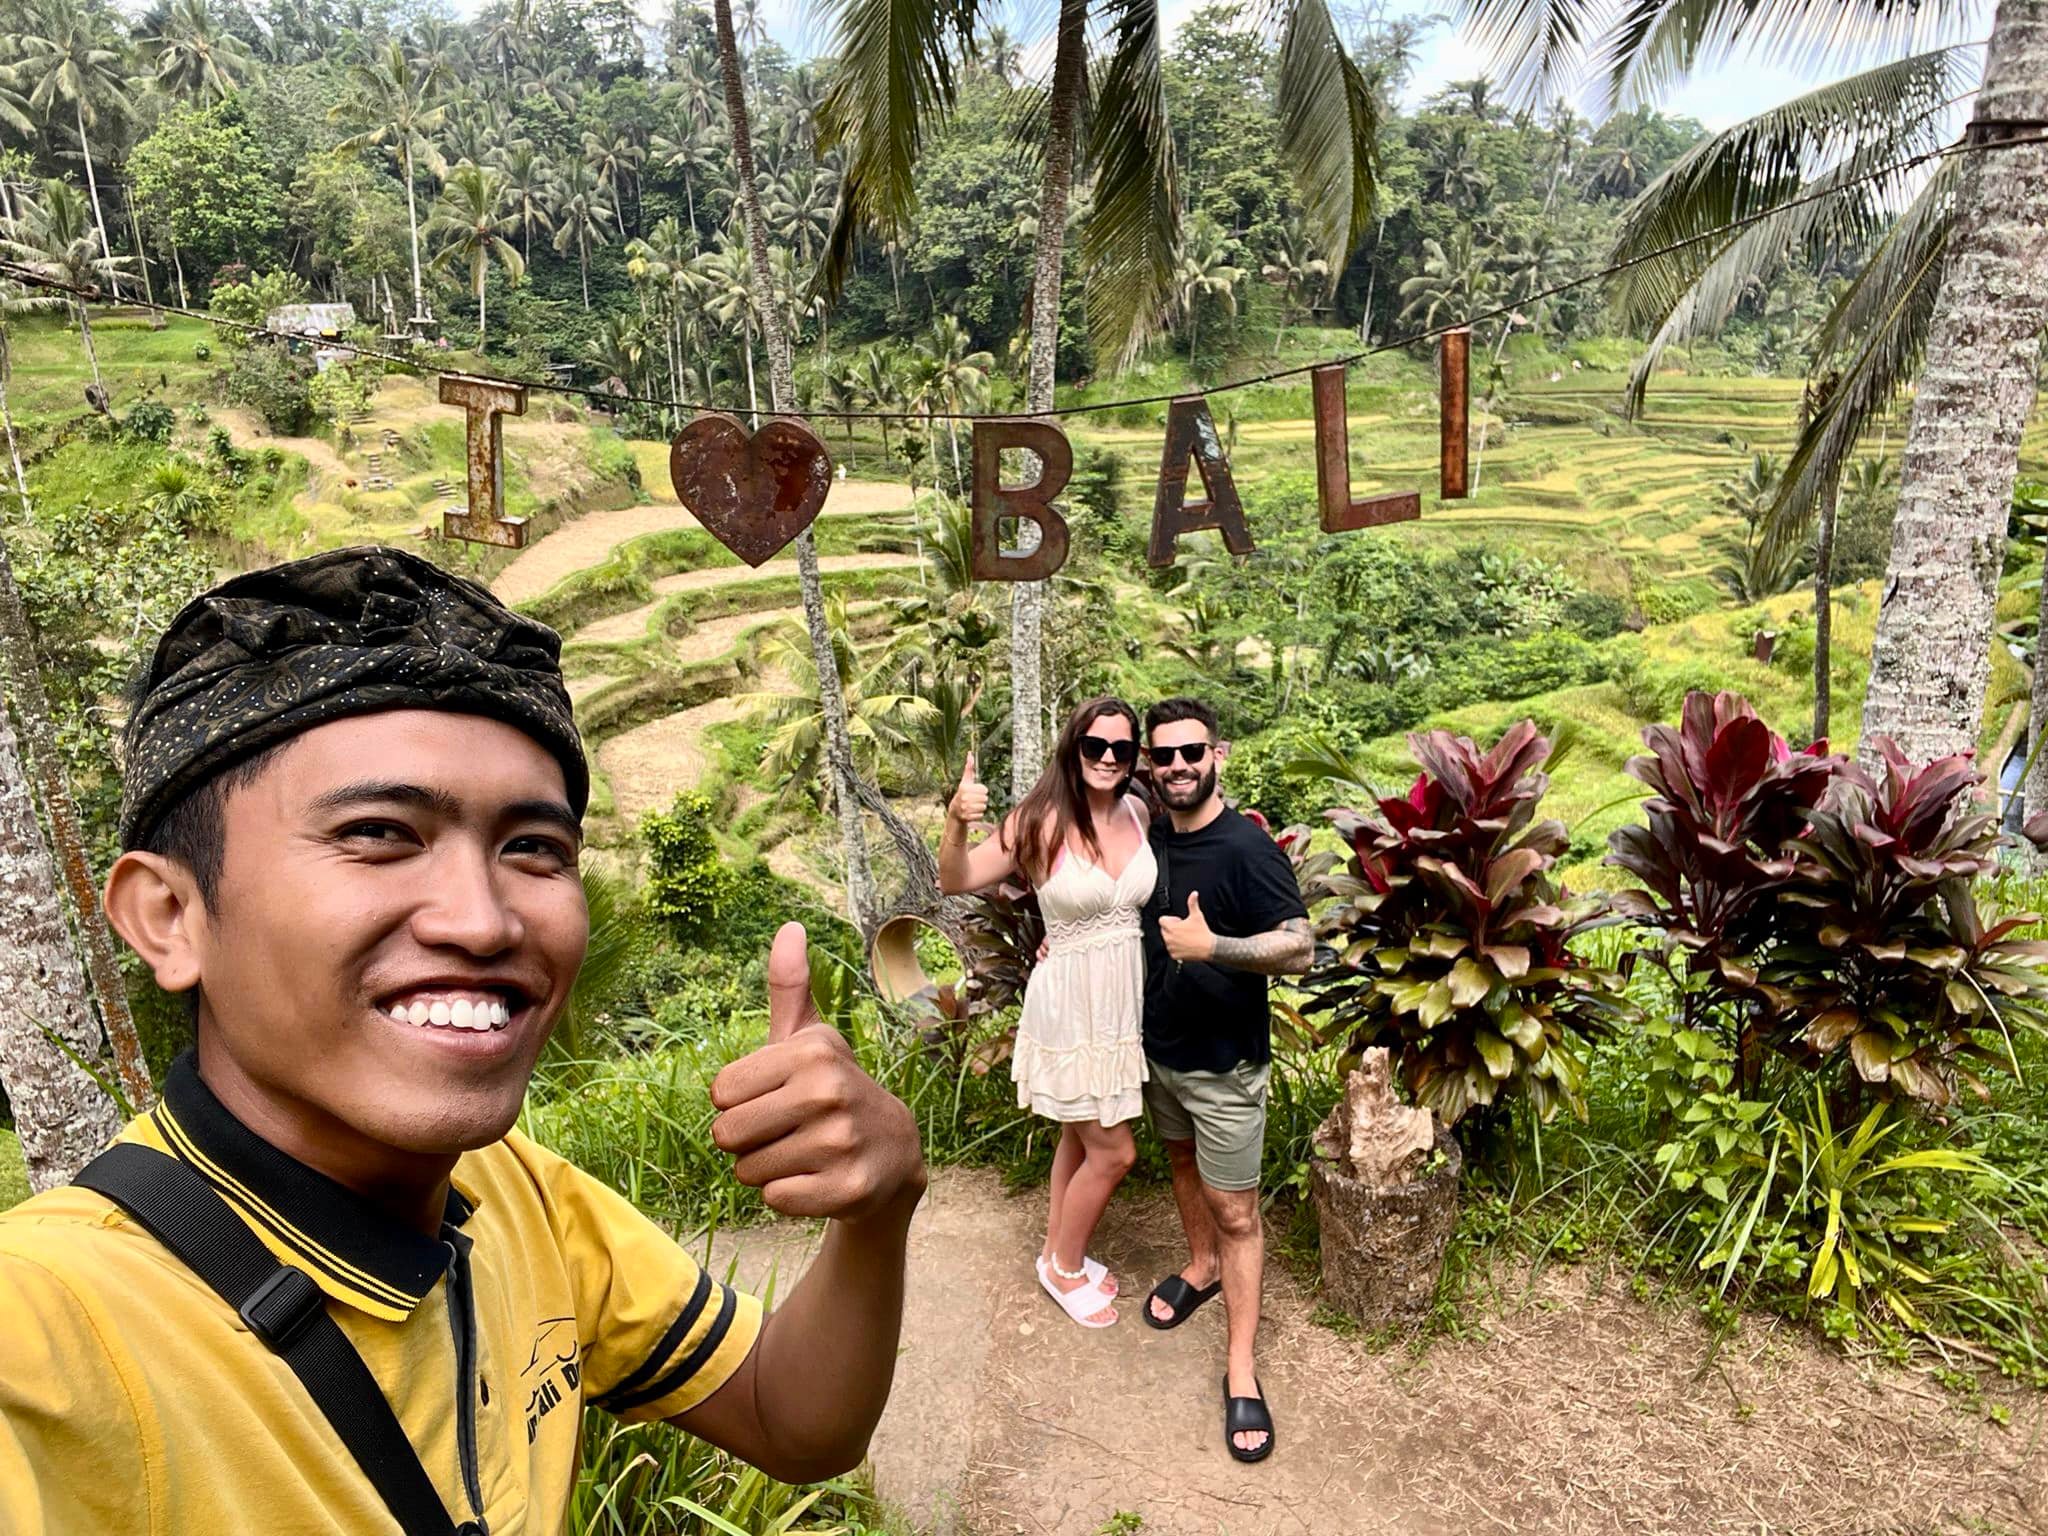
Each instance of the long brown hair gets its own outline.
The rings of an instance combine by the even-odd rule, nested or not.
[[[1140,740],[1140,722],[1131,706],[1115,696],[1099,696],[1078,706],[1060,733],[1051,761],[1015,810],[1018,868],[1035,884],[1049,877],[1054,862],[1070,831],[1078,830],[1083,843],[1099,857],[1101,850],[1082,776],[1080,743],[1090,724],[1112,714],[1128,722],[1134,747]],[[1131,774],[1128,770],[1119,795],[1131,791]]]

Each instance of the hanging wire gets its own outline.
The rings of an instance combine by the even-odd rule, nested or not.
[[[1629,268],[1722,238],[1789,210],[1954,155],[1984,153],[2048,143],[2048,132],[2022,132],[2000,138],[1983,138],[1985,129],[2034,130],[2048,125],[2029,121],[2006,123],[1972,122],[1961,140],[1881,166],[1848,180],[1775,204],[1769,208],[1478,312],[1335,357],[1280,368],[1206,387],[1054,407],[1040,412],[977,412],[788,409],[763,415],[831,422],[962,422],[1062,418],[1161,404],[1192,396],[1213,396],[1307,375],[1323,368],[1347,366],[1463,330],[1610,277]],[[287,342],[305,342],[309,337],[166,302],[109,299],[95,286],[73,285],[18,262],[0,258],[0,277],[86,302],[195,319],[225,329]],[[465,370],[458,376],[504,386],[582,399],[608,407],[631,404],[695,413],[729,411],[718,404]],[[351,342],[324,343],[326,349],[378,361],[412,372],[440,371],[416,357]]]

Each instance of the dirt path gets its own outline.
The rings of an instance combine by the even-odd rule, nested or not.
[[[795,564],[793,554],[785,559],[780,557],[758,568],[742,566],[716,566],[678,572],[658,578],[651,584],[658,597],[649,604],[584,625],[573,633],[573,643],[614,643],[641,638],[662,599],[678,591],[704,589],[735,584],[762,577],[793,573]],[[915,568],[919,562],[914,554],[861,554],[819,557],[821,574],[860,570]],[[750,616],[761,622],[782,610],[769,610]]]
[[[222,406],[210,408],[213,421],[227,429],[231,440],[237,448],[250,451],[273,449],[294,454],[306,460],[313,477],[306,494],[317,497],[321,480],[330,479],[338,483],[356,478],[359,472],[346,464],[329,443],[319,438],[276,435],[271,433],[254,412],[243,408]]]
[[[711,764],[702,739],[709,728],[739,718],[748,707],[739,697],[725,697],[657,719],[604,742],[597,750],[597,761],[612,789],[617,816],[629,825],[648,809],[667,806],[677,793],[696,787]]]
[[[913,1229],[905,1331],[894,1395],[872,1449],[879,1489],[923,1531],[1092,1536],[1120,1511],[1142,1516],[1145,1536],[1471,1532],[1732,1533],[2023,1532],[2048,1528],[2048,1397],[2013,1397],[2011,1426],[2000,1428],[1912,1372],[1856,1364],[1798,1330],[1752,1314],[1720,1349],[1692,1316],[1628,1299],[1625,1278],[1560,1267],[1469,1304],[1473,1338],[1374,1353],[1310,1321],[1313,1299],[1274,1265],[1268,1275],[1259,1369],[1279,1427],[1277,1452],[1257,1467],[1233,1463],[1222,1444],[1223,1307],[1214,1304],[1175,1333],[1146,1329],[1137,1316],[1144,1289],[1178,1261],[1178,1223],[1162,1191],[1119,1196],[1100,1231],[1096,1252],[1118,1272],[1128,1298],[1116,1328],[1086,1333],[1065,1322],[1029,1274],[1045,1215],[1043,1190],[1007,1197],[993,1171],[939,1170]],[[745,1282],[788,1292],[816,1240],[811,1227],[780,1224],[719,1238]]]
[[[672,528],[701,526],[680,504],[672,502],[592,512],[565,524],[530,546],[499,574],[492,587],[503,602],[518,603],[536,597],[572,573],[603,561],[619,543]],[[824,516],[870,516],[907,509],[912,499],[909,486],[895,483],[846,481],[835,486],[827,501]]]

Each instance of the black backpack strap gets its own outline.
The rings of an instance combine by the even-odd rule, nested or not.
[[[106,1196],[124,1209],[237,1312],[254,1333],[291,1368],[408,1536],[455,1536],[455,1527],[405,1432],[363,1360],[325,1308],[323,1293],[304,1271],[280,1263],[198,1172],[182,1161],[137,1144],[120,1143],[99,1154],[72,1182]]]

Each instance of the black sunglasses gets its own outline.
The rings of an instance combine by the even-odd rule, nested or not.
[[[1211,749],[1211,744],[1206,742],[1195,742],[1178,745],[1154,745],[1147,748],[1148,758],[1154,766],[1163,768],[1172,765],[1177,753],[1188,765],[1197,765],[1203,761]]]
[[[1129,739],[1111,740],[1092,734],[1085,734],[1080,738],[1079,749],[1083,758],[1089,762],[1098,762],[1107,754],[1119,766],[1128,766],[1135,762],[1137,748],[1136,743]]]

